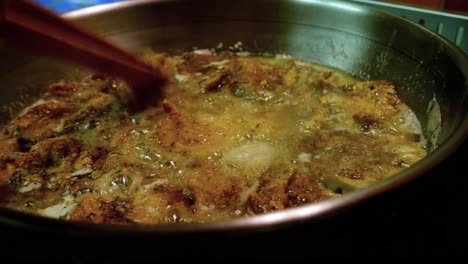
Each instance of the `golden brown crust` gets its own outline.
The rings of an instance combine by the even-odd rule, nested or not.
[[[249,210],[255,214],[271,212],[290,207],[294,207],[308,203],[317,202],[335,196],[334,194],[322,186],[309,175],[308,175],[295,169],[291,171],[283,171],[280,177],[271,175],[271,173],[279,173],[275,171],[263,175],[258,189],[250,195],[248,202],[249,202]]]
[[[298,171],[294,171],[288,181],[288,185],[286,191],[288,198],[288,207],[298,206],[304,204],[313,202],[317,202],[334,196],[322,186],[320,184],[313,180],[311,176],[305,174]]]
[[[77,110],[78,106],[65,102],[53,100],[31,107],[22,115],[6,128],[7,133],[10,135],[18,134],[22,137],[34,140],[40,140],[52,136],[60,125],[59,121]]]
[[[131,204],[128,200],[120,199],[111,200],[105,196],[93,194],[84,194],[75,200],[77,203],[76,208],[70,216],[71,219],[79,221],[83,221],[95,223],[109,223],[113,224],[118,223],[130,223],[134,222],[125,216],[131,211]]]

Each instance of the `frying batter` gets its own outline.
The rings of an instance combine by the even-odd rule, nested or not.
[[[51,85],[43,99],[27,109],[7,126],[0,141],[0,205],[22,211],[49,217],[98,223],[135,223],[206,222],[269,212],[328,199],[359,188],[363,188],[389,177],[419,160],[426,154],[419,124],[413,112],[400,101],[393,85],[387,81],[359,81],[342,72],[283,56],[254,56],[240,53],[198,50],[178,56],[151,53],[144,56],[148,62],[163,68],[170,77],[163,103],[138,113],[131,113],[126,105],[124,83],[97,75],[80,82],[61,82]]]

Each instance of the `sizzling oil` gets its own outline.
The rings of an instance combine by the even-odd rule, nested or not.
[[[51,217],[100,223],[130,223],[205,222],[274,211],[332,198],[353,190],[366,187],[391,176],[414,163],[425,155],[420,126],[413,112],[399,100],[394,86],[386,81],[360,81],[345,73],[285,56],[273,57],[242,56],[229,52],[216,53],[206,50],[198,50],[171,57],[161,54],[145,54],[148,62],[163,68],[170,79],[165,88],[165,99],[161,104],[137,113],[129,113],[125,101],[125,83],[103,78],[90,78],[79,83],[62,82],[52,85],[41,103],[29,108],[5,128],[5,138],[0,141],[0,202],[3,206]]]

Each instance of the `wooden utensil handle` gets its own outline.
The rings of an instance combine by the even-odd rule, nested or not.
[[[142,62],[134,56],[122,50],[114,45],[103,40],[95,34],[88,32],[76,26],[70,22],[31,2],[23,0],[0,0],[0,20],[9,37],[28,47],[50,55],[76,62],[86,65],[100,71],[106,72],[123,78],[132,83],[135,89],[145,86],[139,84],[148,80],[159,81],[164,79],[163,74],[159,71]]]

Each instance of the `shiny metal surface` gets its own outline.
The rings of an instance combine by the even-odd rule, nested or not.
[[[465,29],[468,25],[468,15],[459,12],[455,12],[447,10],[442,11],[401,4],[397,4],[389,2],[368,0],[350,0],[356,2],[362,5],[373,7],[393,14],[398,16],[402,16],[416,23],[420,23],[432,31],[442,35],[461,48],[468,55],[468,37],[466,37]]]
[[[468,130],[468,60],[465,54],[449,42],[420,26],[399,18],[373,9],[339,1],[300,0],[278,1],[259,0],[223,1],[144,0],[125,2],[94,7],[70,13],[65,16],[74,20],[116,42],[121,46],[132,50],[147,47],[160,51],[177,52],[195,47],[210,48],[222,43],[225,48],[241,41],[245,50],[287,54],[314,61],[352,73],[364,79],[387,79],[394,83],[403,99],[416,113],[421,122],[431,153],[415,165],[392,178],[369,188],[334,199],[268,214],[213,223],[142,226],[93,225],[58,221],[26,215],[4,209],[0,209],[0,222],[24,227],[58,229],[79,232],[153,234],[211,231],[224,231],[262,229],[304,221],[311,221],[340,212],[355,204],[400,186],[420,176],[449,156],[466,137]],[[25,54],[11,46],[8,40],[0,37],[0,83],[1,87],[0,108],[0,123],[5,122],[40,94],[50,82],[65,78],[78,78],[83,75],[76,67]]]

